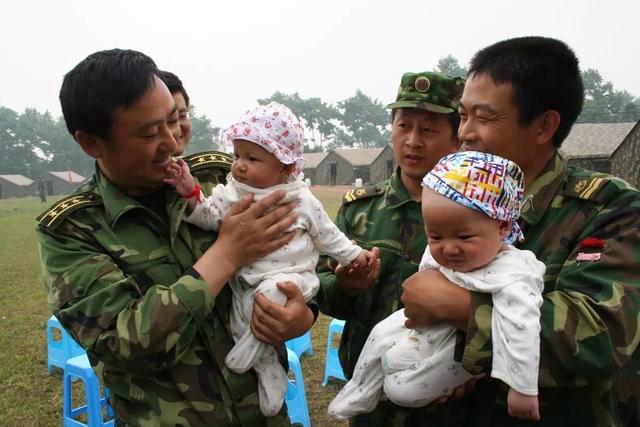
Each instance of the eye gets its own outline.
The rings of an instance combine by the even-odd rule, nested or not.
[[[260,161],[259,159],[253,156],[249,156],[249,160],[253,162],[256,161]]]
[[[474,236],[472,235],[460,235],[458,238],[461,240],[468,240],[472,238]]]
[[[181,122],[184,122],[188,120],[189,117],[188,114],[184,113],[185,114],[181,114],[178,116],[178,120]]]
[[[428,240],[433,242],[437,242],[440,241],[440,237],[438,236],[428,236]]]
[[[144,135],[142,135],[142,139],[143,138],[147,140],[151,140],[155,138],[158,134],[157,131],[156,133]]]

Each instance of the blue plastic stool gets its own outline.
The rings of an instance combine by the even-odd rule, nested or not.
[[[105,404],[108,416],[113,417],[113,411],[107,401],[108,395],[108,389],[104,389],[105,393],[105,397],[100,397],[100,385],[98,379],[91,367],[90,363],[86,354],[74,357],[68,360],[64,366],[63,383],[63,427],[114,427],[114,419],[104,421],[102,413],[102,408]],[[72,382],[76,379],[81,380],[84,384],[86,404],[76,407],[73,406],[72,389]],[[82,414],[86,414],[87,423],[81,422],[75,418]]]
[[[302,354],[307,353],[311,356],[313,356],[313,349],[312,345],[311,334],[308,330],[307,332],[299,337],[291,339],[285,343],[287,348],[291,350],[301,359]]]
[[[289,371],[293,373],[294,377],[293,381],[289,378],[285,400],[287,407],[290,420],[292,424],[299,423],[306,427],[311,427],[305,391],[303,375],[299,359],[295,352],[287,348]]]
[[[61,325],[56,317],[52,315],[47,322],[47,350],[48,354],[47,367],[50,374],[55,366],[63,370],[66,361],[73,357],[85,354],[85,350],[77,344],[77,343]],[[57,330],[58,334],[54,335]]]
[[[342,335],[345,323],[345,320],[333,319],[330,323],[328,331],[327,344],[326,360],[324,378],[322,385],[326,386],[330,377],[345,381],[346,381],[346,378],[339,360],[338,351],[338,346],[334,347],[332,345],[334,335]]]

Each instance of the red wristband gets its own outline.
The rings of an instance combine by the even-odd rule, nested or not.
[[[196,184],[193,191],[191,193],[184,195],[180,195],[182,198],[189,199],[193,197],[196,197],[197,200],[200,200],[200,196],[201,188],[198,184]]]

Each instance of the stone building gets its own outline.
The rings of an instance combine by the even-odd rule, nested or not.
[[[13,197],[19,197],[36,196],[36,190],[34,185],[34,181],[22,175],[0,175],[0,199],[5,199]]]
[[[327,185],[331,186],[340,185],[353,185],[358,177],[365,185],[383,181],[389,178],[393,172],[395,166],[392,147],[388,145],[384,147],[364,149],[336,149],[329,152],[320,162],[315,169],[315,179],[312,183],[318,185]]]
[[[304,178],[310,180],[312,185],[316,185],[316,168],[329,153],[323,152],[318,152],[316,153],[303,153],[303,157],[305,161],[304,168]]]
[[[622,178],[638,188],[640,184],[640,122],[629,122],[627,123],[583,123],[575,124],[567,138],[561,146],[561,151],[571,164],[587,169],[611,174]]]

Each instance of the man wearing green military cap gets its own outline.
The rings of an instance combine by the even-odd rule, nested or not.
[[[517,162],[525,174],[526,195],[532,196],[523,208],[519,223],[526,239],[516,247],[530,250],[546,265],[541,322],[540,348],[539,384],[540,426],[639,426],[640,420],[640,193],[621,179],[568,165],[558,150],[581,111],[584,94],[578,61],[572,50],[562,41],[541,37],[523,37],[499,42],[479,51],[471,61],[469,75],[459,107],[461,118],[459,134],[463,149],[490,152]],[[436,270],[426,270],[413,276],[404,283],[403,301],[409,327],[451,322],[461,330],[457,354],[464,367],[473,374],[489,373],[492,357],[491,319],[494,314],[490,297],[468,291],[448,281]],[[509,416],[506,403],[507,386],[499,381],[479,380],[463,400],[451,401],[444,407],[436,408],[434,414],[448,413],[450,419],[424,417],[420,425],[455,426],[518,426],[532,423]]]
[[[96,160],[96,173],[71,196],[62,200],[40,216],[37,231],[48,303],[58,320],[86,350],[94,368],[109,389],[117,425],[146,426],[290,426],[285,407],[274,417],[264,418],[259,409],[257,379],[253,371],[238,375],[225,368],[224,358],[234,344],[230,329],[231,291],[225,282],[235,271],[287,243],[293,235],[284,232],[297,219],[291,204],[277,206],[285,192],[277,192],[254,204],[249,197],[239,202],[225,219],[217,235],[182,222],[187,200],[162,183],[173,155],[177,153],[180,133],[178,107],[152,59],[139,52],[117,49],[93,53],[66,74],[59,96],[68,130],[87,154]],[[285,308],[258,297],[252,327],[256,336],[276,346],[309,330],[314,316],[296,286],[284,283],[280,289],[289,297]],[[217,178],[229,171],[230,158],[222,153],[210,153],[196,161],[202,186],[218,184]]]
[[[422,179],[441,157],[458,149],[457,131],[459,120],[457,110],[464,83],[464,79],[433,72],[405,73],[402,77],[395,102],[389,105],[392,115],[392,141],[397,169],[388,181],[347,193],[335,221],[340,229],[358,244],[370,250],[376,247],[380,250],[381,269],[377,279],[350,274],[325,256],[317,267],[322,285],[317,297],[320,308],[324,313],[346,321],[339,351],[341,364],[346,375],[350,377],[370,331],[377,323],[401,307],[400,297],[402,282],[416,272],[426,245],[426,239],[421,210]],[[380,403],[372,413],[360,415],[351,420],[351,425],[386,426],[399,422],[419,422],[426,410],[407,410],[387,401]]]

